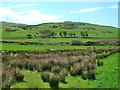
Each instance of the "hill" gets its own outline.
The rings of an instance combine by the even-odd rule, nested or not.
[[[105,26],[101,25],[86,23],[82,22],[78,22],[66,21],[64,22],[60,22],[56,23],[50,22],[52,23],[44,23],[36,25],[30,25],[14,23],[7,22],[3,22],[2,28],[2,41],[6,41],[3,44],[7,41],[8,42],[21,42],[25,44],[27,42],[28,44],[28,42],[36,44],[40,44],[40,43],[48,45],[53,45],[53,44],[57,46],[60,43],[69,43],[71,46],[72,41],[76,40],[83,43],[90,41],[93,42],[114,42],[118,41],[118,28],[109,26]],[[83,35],[81,34],[82,32],[83,34]]]

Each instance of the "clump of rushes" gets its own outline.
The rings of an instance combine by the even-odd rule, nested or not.
[[[95,70],[89,70],[88,73],[88,79],[95,80],[96,79],[95,74]]]
[[[49,80],[49,84],[51,88],[58,88],[59,86],[59,75],[52,73],[50,73]]]
[[[99,66],[103,66],[103,61],[101,60],[97,60],[97,65]]]
[[[71,68],[70,73],[71,76],[75,76],[80,74],[81,72],[80,64],[76,64],[78,63],[74,64],[75,65]]]
[[[44,82],[49,82],[49,74],[51,73],[47,72],[43,72],[41,73],[41,77],[43,81]]]
[[[14,80],[15,69],[12,68],[8,66],[4,66],[3,68],[2,66],[2,71],[0,75],[2,78],[2,88],[10,88],[11,84],[15,81]]]
[[[50,71],[52,67],[52,64],[48,63],[43,63],[45,64],[41,64],[41,67],[42,71]]]
[[[94,63],[89,63],[87,68],[88,72],[90,70],[95,70],[96,68],[96,64]]]
[[[24,73],[21,71],[16,71],[15,76],[16,80],[21,82],[22,81],[24,80]]]
[[[68,71],[66,69],[62,69],[59,74],[59,78],[60,82],[66,83],[65,78],[68,74]]]
[[[40,65],[37,65],[36,68],[37,72],[41,72],[42,70]]]
[[[59,74],[61,69],[59,66],[56,66],[52,68],[51,71],[51,72],[55,74]]]
[[[81,76],[85,81],[88,77],[88,75],[86,70],[82,72]]]

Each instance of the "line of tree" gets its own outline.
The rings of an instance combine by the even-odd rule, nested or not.
[[[57,33],[53,31],[49,30],[44,30],[39,32],[41,33],[39,34],[37,31],[35,36],[34,34],[34,37],[40,35],[40,37],[43,38],[48,38],[52,37],[53,38],[57,37]],[[78,37],[75,35],[77,34],[73,32],[61,31],[63,32],[59,32],[58,35],[62,38],[67,38],[68,37],[73,38]],[[80,33],[82,37],[83,38],[87,38],[88,36],[88,32],[86,31],[81,31]],[[27,38],[30,39],[32,38],[32,35],[31,34],[27,34]]]

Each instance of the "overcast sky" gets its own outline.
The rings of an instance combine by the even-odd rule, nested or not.
[[[105,25],[113,26],[117,27],[118,25],[118,3],[116,2],[2,2],[0,6],[0,21],[6,21],[18,23],[22,23],[31,25],[33,24],[37,24],[49,22],[57,22],[70,21],[85,22],[98,24]]]

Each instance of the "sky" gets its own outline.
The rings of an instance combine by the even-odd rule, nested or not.
[[[54,22],[72,21],[79,22],[84,22],[96,24],[111,26],[118,27],[118,2],[2,2],[0,5],[0,21],[5,21],[10,22],[21,23],[30,25],[34,25],[43,23]]]

